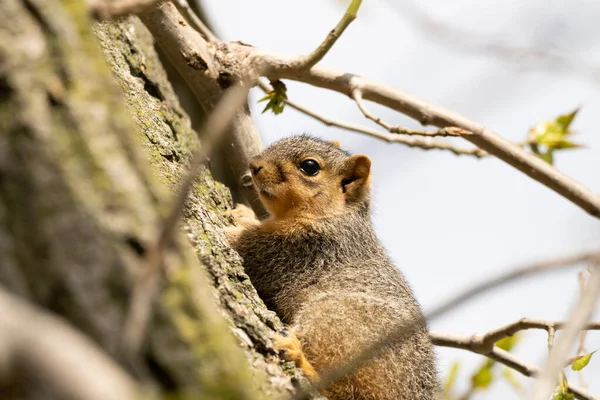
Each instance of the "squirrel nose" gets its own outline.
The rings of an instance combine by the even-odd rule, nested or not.
[[[263,169],[263,166],[259,164],[256,162],[250,162],[249,167],[252,175],[255,176]]]

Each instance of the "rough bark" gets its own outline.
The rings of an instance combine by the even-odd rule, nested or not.
[[[224,91],[236,82],[240,82],[250,76],[248,72],[241,74],[230,74],[228,70],[212,54],[212,49],[199,39],[200,35],[195,30],[185,19],[171,2],[165,2],[154,8],[140,14],[140,18],[155,38],[158,45],[189,86],[203,109],[208,113],[222,96]],[[252,185],[247,185],[249,176],[248,163],[251,157],[259,154],[262,149],[257,129],[252,120],[249,109],[245,109],[238,112],[228,133],[224,135],[223,145],[227,160],[246,200],[259,218],[266,217],[267,213]]]
[[[121,333],[132,282],[148,243],[153,239],[169,205],[170,196],[184,172],[198,140],[176,98],[154,50],[149,32],[135,17],[96,26],[95,35],[83,2],[48,0],[2,0],[0,8],[0,118],[0,282],[11,291],[60,315],[101,345],[109,354],[123,362],[120,349]],[[232,204],[228,190],[213,180],[206,167],[198,178],[181,221],[185,233],[168,252],[163,284],[155,305],[156,314],[148,331],[143,354],[126,364],[134,374],[164,392],[191,393],[200,398],[255,399],[290,391],[290,373],[282,370],[270,337],[282,325],[273,313],[266,310],[242,269],[240,257],[226,245],[221,229],[228,222],[222,212]],[[26,371],[17,371],[12,381],[0,382],[0,388],[16,398],[51,398],[43,385],[28,385]]]

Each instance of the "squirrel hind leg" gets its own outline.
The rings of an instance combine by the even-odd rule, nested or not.
[[[319,378],[318,374],[306,357],[302,350],[302,346],[300,342],[293,331],[292,329],[287,335],[277,335],[274,340],[275,346],[280,353],[282,353],[282,357],[287,361],[294,361],[297,367],[301,369],[306,377],[313,382],[317,381]]]

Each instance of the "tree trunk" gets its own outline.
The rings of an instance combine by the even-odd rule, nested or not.
[[[155,52],[150,34],[136,17],[94,26],[82,2],[51,0],[1,0],[0,5],[0,113],[0,282],[12,292],[60,315],[90,337],[140,379],[154,384],[161,392],[192,393],[195,398],[252,399],[269,397],[290,391],[298,373],[291,367],[284,373],[270,338],[282,325],[275,315],[266,309],[245,274],[239,257],[225,242],[221,227],[229,223],[222,212],[232,206],[229,192],[204,167],[190,195],[181,223],[184,233],[167,252],[164,277],[154,305],[154,313],[141,354],[126,363],[121,350],[122,329],[135,275],[145,265],[141,262],[146,249],[155,237],[179,181],[185,172],[198,140],[170,85]],[[8,381],[0,380],[0,391],[14,398],[41,399],[53,398],[41,381],[31,385],[26,371],[16,370]]]

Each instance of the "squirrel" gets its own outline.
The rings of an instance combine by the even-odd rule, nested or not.
[[[405,321],[417,324],[410,333],[392,343],[349,375],[329,385],[321,393],[331,400],[434,400],[438,391],[438,384],[434,351],[422,311],[403,275],[395,266],[378,240],[372,227],[370,205],[371,160],[365,155],[352,155],[340,148],[339,142],[331,142],[304,135],[285,138],[276,142],[250,161],[249,168],[260,199],[271,216],[260,222],[249,207],[239,205],[230,213],[237,224],[225,232],[233,247],[243,259],[245,270],[266,306],[275,312],[289,328],[287,335],[279,335],[275,342],[288,360],[294,360],[312,382],[319,380],[319,374],[341,365],[390,329]]]

